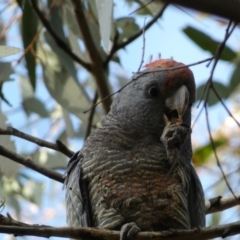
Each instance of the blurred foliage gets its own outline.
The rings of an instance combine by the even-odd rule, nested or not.
[[[50,122],[49,128],[42,127],[44,139],[52,141],[59,139],[71,148],[73,140],[83,140],[89,120],[89,113],[85,114],[83,112],[91,107],[93,97],[98,86],[94,74],[74,61],[63,49],[59,47],[54,38],[46,29],[40,21],[28,0],[8,1],[9,5],[8,10],[16,14],[15,22],[19,38],[24,52],[14,47],[0,46],[0,58],[19,53],[16,65],[12,65],[10,61],[0,61],[0,97],[6,104],[11,105],[11,94],[5,92],[3,86],[15,76],[14,80],[18,82],[22,101],[20,106],[26,115],[28,126],[41,120]],[[108,0],[91,0],[89,1],[81,1],[89,30],[103,66],[113,45],[124,43],[142,28],[135,19],[140,16],[148,16],[148,22],[163,6],[162,1],[155,1],[145,6],[146,0],[127,0],[126,3],[129,7],[134,6],[134,15],[117,17],[114,1]],[[88,64],[95,64],[95,59],[92,59],[84,40],[84,32],[81,32],[70,0],[42,0],[37,2],[39,8],[51,27],[57,35],[76,56]],[[0,156],[0,201],[4,199],[6,205],[15,210],[16,217],[21,218],[21,206],[20,202],[24,199],[39,206],[43,198],[44,183],[25,173],[24,168]],[[9,136],[0,136],[0,144],[13,151],[32,158],[32,160],[52,169],[65,169],[67,161],[66,157],[59,153],[37,147],[33,144],[27,143],[24,149],[16,149],[15,145]],[[233,98],[239,90],[240,68],[239,53],[227,45],[221,56],[219,61],[226,61],[233,64],[235,68],[228,84],[224,84],[214,79],[213,84],[222,100]],[[214,37],[191,26],[186,26],[181,33],[185,35],[201,49],[208,52],[211,56],[215,54],[216,50],[221,42]],[[104,70],[105,78],[110,93],[127,83],[127,79],[120,73],[113,75],[115,79],[107,81],[111,73],[111,63],[117,64],[121,68],[121,61],[118,52],[114,52]],[[198,147],[194,152],[193,162],[197,166],[204,166],[213,159],[213,150],[210,142]],[[233,138],[226,133],[220,133],[216,131],[214,137],[217,150],[227,149]],[[104,110],[101,104],[96,107],[91,128],[93,129],[99,126],[104,115]],[[6,128],[9,114],[3,113],[0,108],[0,128]],[[213,106],[220,101],[211,91],[208,100],[208,105]],[[49,93],[49,98],[45,99],[36,93],[43,85]],[[5,22],[5,28],[0,28],[3,33],[0,39],[4,46],[9,23]],[[197,101],[201,99],[205,87],[204,83],[197,88]],[[211,222],[217,225],[220,221],[220,214],[213,216]],[[239,154],[239,144],[235,144],[234,152],[228,154]],[[221,194],[222,189],[216,189],[216,194]],[[29,134],[34,135],[34,131],[28,129]],[[17,69],[19,65],[21,70]]]
[[[200,147],[196,149],[195,149],[193,157],[193,162],[195,166],[200,166],[206,162],[212,156],[213,152],[212,143],[207,143],[207,144]],[[222,139],[218,138],[215,142],[214,140],[214,145],[216,149],[219,147],[226,145],[227,141],[226,139]]]

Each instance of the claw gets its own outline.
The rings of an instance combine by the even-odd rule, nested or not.
[[[137,234],[137,233],[141,231],[141,229],[135,224],[137,223],[132,222],[130,223],[125,224],[121,227],[120,236],[120,240],[130,240],[134,238]]]
[[[177,164],[179,159],[182,146],[185,144],[185,141],[188,135],[191,131],[191,130],[187,125],[186,127],[184,123],[181,127],[181,125],[175,125],[169,125],[165,127],[160,140],[161,140],[166,149],[167,156],[170,161],[171,165],[171,167],[168,173],[165,178],[165,180],[167,179],[169,175],[173,172]]]

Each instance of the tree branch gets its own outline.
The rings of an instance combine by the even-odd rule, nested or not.
[[[50,169],[44,167],[34,162],[29,158],[26,158],[22,156],[7,149],[0,145],[0,155],[1,155],[27,167],[41,174],[59,182],[63,183],[64,181],[63,175],[57,172]]]
[[[205,200],[206,214],[210,214],[216,212],[222,211],[236,206],[239,205],[240,195],[240,194],[235,194],[235,196],[231,195],[227,197],[222,198],[221,196],[210,199],[206,201]]]
[[[122,49],[131,43],[135,40],[140,36],[144,33],[143,32],[150,28],[163,14],[168,5],[167,2],[161,9],[160,11],[155,14],[155,16],[153,16],[152,20],[151,20],[146,24],[144,28],[139,30],[130,37],[125,41],[121,43],[117,44],[117,41],[115,45],[114,43],[113,46],[109,54],[105,60],[103,64],[105,69],[115,53],[119,50]]]
[[[57,35],[39,9],[37,5],[37,1],[33,0],[29,0],[36,14],[44,26],[55,41],[59,48],[61,49],[67,54],[74,60],[86,69],[91,72],[92,71],[92,67],[91,64],[86,62],[81,59],[75,54],[74,54],[65,42]]]
[[[206,12],[212,14],[238,22],[240,22],[240,2],[237,0],[196,0],[192,1],[186,0],[164,0],[164,2],[172,4],[176,4],[181,5],[185,7],[194,9],[200,11]]]
[[[110,93],[107,83],[106,75],[103,66],[103,62],[100,55],[98,50],[94,43],[93,38],[90,31],[89,26],[87,22],[81,1],[77,0],[71,0],[72,4],[73,4],[75,13],[76,19],[78,23],[80,31],[81,31],[86,48],[89,53],[90,58],[92,63],[92,74],[94,75],[98,90],[99,95],[102,99],[109,95]],[[110,110],[111,100],[111,98],[107,98],[102,104],[104,109],[106,113]]]
[[[11,127],[7,127],[7,129],[0,128],[0,135],[12,135],[26,140],[34,143],[42,147],[44,147],[58,151],[62,153],[68,157],[72,157],[72,156],[74,153],[65,146],[61,141],[57,140],[56,143],[56,144],[46,141],[36,137],[31,136],[16,129]]]
[[[96,240],[119,240],[119,231],[114,231],[96,228],[89,228],[81,227],[77,228],[61,227],[57,228],[41,226],[28,226],[22,227],[9,225],[9,226],[4,225],[0,225],[0,233],[4,233],[13,234],[16,236],[28,236],[53,237],[76,238]],[[218,237],[222,237],[222,238],[239,234],[240,232],[240,221],[239,221],[228,224],[211,227],[190,229],[191,230],[173,230],[158,232],[141,232],[133,239],[138,240],[149,240],[151,237],[151,240],[159,240],[163,239],[174,240],[193,240],[191,239],[198,240],[210,239]]]
[[[96,90],[95,95],[92,102],[91,110],[89,114],[88,122],[85,135],[85,139],[88,139],[86,138],[90,135],[91,131],[91,128],[94,115],[96,105],[95,107],[95,105],[97,101],[98,97],[98,93]]]

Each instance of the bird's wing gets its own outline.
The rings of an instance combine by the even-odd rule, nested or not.
[[[80,150],[73,155],[68,164],[67,169],[65,175],[65,182],[64,184],[66,188],[66,192],[65,199],[66,197],[67,218],[67,222],[68,226],[75,227],[79,226],[84,227],[91,226],[90,220],[91,218],[89,208],[89,202],[86,182],[82,181],[82,169],[83,157]]]
[[[205,204],[204,195],[203,191],[202,186],[196,172],[194,168],[193,167],[191,173],[190,190],[188,198],[188,204],[190,219],[192,229],[194,227],[205,227]]]

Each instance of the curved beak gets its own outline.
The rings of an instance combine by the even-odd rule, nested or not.
[[[177,123],[180,124],[182,123],[182,118],[188,106],[189,100],[189,92],[186,86],[184,85],[183,85],[175,92],[168,98],[166,99],[165,104],[166,108],[165,112],[165,116],[164,117],[166,121],[167,119],[167,124]]]

